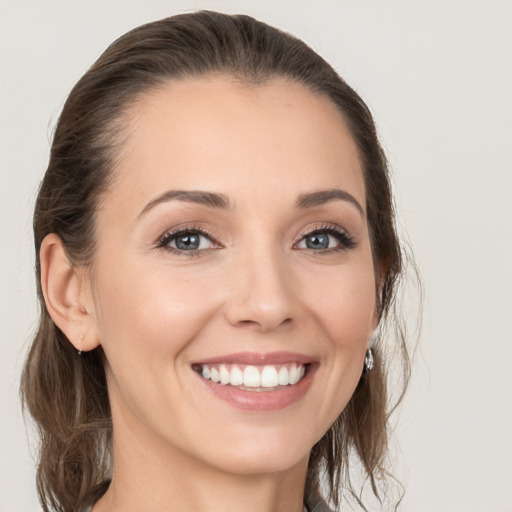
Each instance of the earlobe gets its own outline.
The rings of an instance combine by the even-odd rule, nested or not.
[[[86,351],[91,350],[99,344],[94,333],[90,311],[92,305],[84,304],[84,270],[76,267],[70,262],[61,239],[53,233],[46,236],[41,245],[40,253],[41,275],[41,285],[47,309],[53,321],[79,351]]]

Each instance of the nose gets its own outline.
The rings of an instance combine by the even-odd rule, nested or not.
[[[236,261],[231,269],[229,283],[229,299],[226,305],[226,317],[229,323],[234,326],[252,328],[263,332],[272,331],[286,324],[291,324],[297,320],[298,314],[298,296],[290,265],[286,263],[286,258],[276,250],[267,251],[253,251],[241,257]]]

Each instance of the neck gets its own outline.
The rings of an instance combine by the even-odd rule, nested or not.
[[[181,512],[237,512],[247,509],[249,503],[251,512],[302,512],[304,491],[308,459],[301,460],[297,465],[284,471],[269,473],[245,474],[231,473],[211,466],[157,440],[150,441],[140,432],[128,429],[114,429],[114,472],[109,489],[93,508],[93,512],[163,512],[179,510]]]

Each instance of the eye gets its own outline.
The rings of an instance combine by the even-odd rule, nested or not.
[[[199,251],[211,249],[218,247],[208,234],[202,230],[195,228],[183,228],[181,229],[167,233],[162,237],[158,243],[158,248],[164,248],[178,254],[187,252],[192,253]]]
[[[296,245],[296,248],[301,249],[307,249],[315,251],[319,251],[342,250],[354,247],[356,244],[352,237],[343,229],[337,227],[327,226],[302,235],[302,237]]]

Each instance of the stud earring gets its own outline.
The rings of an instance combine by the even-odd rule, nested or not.
[[[371,348],[368,348],[366,352],[364,363],[364,371],[365,373],[369,373],[374,367],[374,361],[373,352]]]
[[[82,334],[80,337],[80,346],[82,346],[82,342],[83,342],[84,335]],[[83,352],[81,349],[78,349],[78,355],[81,356]]]

